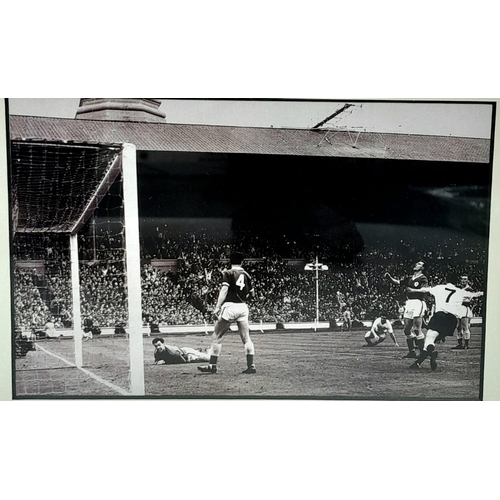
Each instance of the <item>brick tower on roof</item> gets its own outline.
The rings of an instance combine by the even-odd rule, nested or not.
[[[145,98],[82,98],[77,109],[75,119],[101,120],[120,121],[149,122],[165,122],[166,114],[159,109],[161,101],[155,99]]]

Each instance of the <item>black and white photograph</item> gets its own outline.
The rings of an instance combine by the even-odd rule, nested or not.
[[[12,323],[12,386],[14,399],[247,399],[473,401],[483,400],[488,284],[495,100],[375,100],[98,98],[8,98],[9,186]]]

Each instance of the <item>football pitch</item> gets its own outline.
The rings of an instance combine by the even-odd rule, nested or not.
[[[215,374],[205,374],[197,370],[197,363],[177,365],[154,365],[152,337],[144,337],[144,370],[146,398],[191,398],[302,399],[421,400],[480,400],[482,337],[481,326],[471,327],[471,348],[467,350],[451,350],[456,343],[455,338],[448,338],[445,344],[438,344],[438,368],[432,372],[427,359],[420,370],[408,369],[413,361],[401,358],[407,353],[403,330],[394,331],[401,347],[396,347],[389,337],[381,345],[371,348],[363,346],[365,329],[348,332],[334,331],[292,331],[252,332],[256,353],[257,374],[247,375],[241,373],[246,366],[243,346],[237,333],[230,333],[225,337],[219,363],[219,371]],[[74,366],[74,347],[72,339],[37,341],[36,350],[15,361],[14,385],[16,398],[123,398],[129,396],[129,350],[127,337],[102,336],[83,343],[83,370]],[[163,335],[167,344],[204,349],[210,347],[211,335],[190,334],[174,335]]]

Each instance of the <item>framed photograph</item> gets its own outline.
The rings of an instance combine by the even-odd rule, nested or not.
[[[9,243],[11,290],[12,395],[14,399],[141,398],[185,399],[484,400],[489,284],[496,101],[350,100],[83,98],[79,99],[13,99],[7,100]]]

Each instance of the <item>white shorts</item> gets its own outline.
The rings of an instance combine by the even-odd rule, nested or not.
[[[410,299],[406,301],[404,312],[404,318],[409,319],[418,318],[424,316],[427,309],[426,303],[420,299]]]
[[[384,333],[379,334],[375,333],[370,330],[365,335],[365,339],[368,340],[372,338],[374,342],[377,342],[385,340],[386,336],[386,334]]]
[[[249,311],[247,303],[236,303],[228,302],[223,304],[220,315],[221,318],[229,322],[248,321]]]
[[[470,307],[463,305],[461,307],[460,314],[459,318],[469,318],[469,319],[473,317],[472,311]]]

